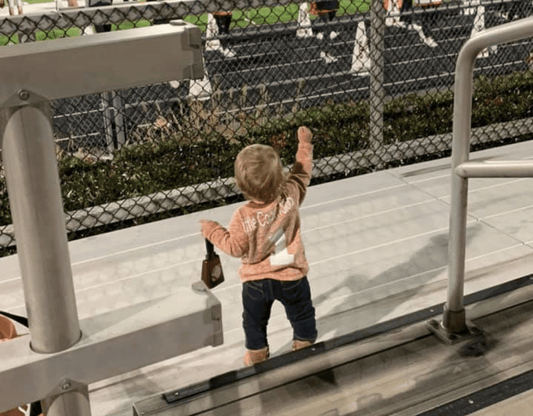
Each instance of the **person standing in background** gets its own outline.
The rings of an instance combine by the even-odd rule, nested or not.
[[[309,13],[318,17],[314,20],[313,31],[317,33],[316,38],[324,44],[321,47],[320,57],[321,57],[327,65],[335,62],[338,60],[331,54],[332,45],[331,41],[337,37],[338,33],[333,30],[331,26],[331,23],[336,16],[337,11],[339,8],[339,1],[334,0],[311,2],[310,5]],[[319,23],[320,27],[317,27],[317,23]]]

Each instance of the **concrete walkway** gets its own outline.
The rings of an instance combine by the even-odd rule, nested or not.
[[[449,216],[450,172],[449,158],[379,172],[311,187],[301,209],[303,237],[310,266],[309,276],[319,325],[319,341],[329,339],[445,301],[447,278],[447,240]],[[198,219],[207,218],[227,224],[236,206],[232,205],[71,242],[70,247],[80,319],[166,295],[199,279],[205,247],[199,232]],[[533,196],[530,179],[512,178],[470,179],[467,245],[467,278],[465,293],[469,293],[529,274],[533,269]],[[240,367],[244,350],[241,324],[240,283],[236,275],[240,260],[221,255],[227,282],[212,291],[221,300],[225,341],[223,346],[204,349],[91,385],[90,394],[93,415],[131,415],[131,403],[162,392],[183,387]],[[17,256],[0,259],[0,305],[3,310],[26,315]],[[269,337],[272,355],[290,352],[291,330],[280,305],[275,305],[269,327]],[[471,154],[471,160],[512,160],[533,158],[533,142],[527,142]]]

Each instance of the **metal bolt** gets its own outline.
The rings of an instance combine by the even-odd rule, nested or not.
[[[69,390],[71,387],[71,383],[69,382],[65,382],[61,387],[63,391]]]
[[[179,396],[180,393],[179,392],[175,392],[174,394],[175,396]]]
[[[429,324],[433,327],[437,328],[439,324],[438,323],[435,319],[433,319],[429,321]]]
[[[24,90],[19,90],[18,95],[21,100],[27,101],[30,97],[30,93],[28,91]]]

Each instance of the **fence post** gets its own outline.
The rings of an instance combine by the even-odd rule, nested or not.
[[[106,147],[109,152],[113,152],[115,148],[114,142],[113,125],[113,110],[111,105],[113,98],[112,92],[103,92],[102,95],[103,117]]]
[[[124,109],[123,102],[121,96],[114,91],[110,91],[102,94],[101,100],[103,109],[103,114],[104,128],[106,140],[105,141],[107,150],[111,153],[121,148],[125,143],[125,129],[123,113]]]
[[[220,111],[220,107],[222,102],[223,94],[223,92],[221,88],[222,78],[220,74],[216,74],[213,78],[212,86],[213,90],[211,97],[212,104],[212,108],[213,112],[217,112]]]
[[[269,99],[267,85],[261,82],[258,86],[259,97],[257,105],[256,116],[259,120],[260,117],[267,118],[269,111],[268,102],[269,104]]]
[[[383,117],[385,92],[384,87],[384,44],[385,22],[385,10],[383,6],[382,0],[373,0],[371,5],[370,22],[370,96],[369,100],[370,110],[369,137],[371,148],[375,151],[379,149],[383,143],[383,134],[384,124]]]
[[[248,93],[249,87],[245,84],[244,84],[241,90],[241,94],[239,98],[239,104],[241,111],[245,108],[248,100]]]
[[[113,103],[114,115],[115,129],[117,150],[121,148],[125,144],[126,140],[124,117],[124,111],[125,111],[123,103],[122,96],[114,90],[113,95]]]
[[[292,112],[293,114],[297,114],[300,109],[300,107],[299,100],[302,93],[305,85],[305,81],[304,79],[300,79],[297,86],[294,98],[294,103],[292,108]]]

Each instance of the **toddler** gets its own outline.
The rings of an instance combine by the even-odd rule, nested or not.
[[[298,132],[298,147],[295,163],[290,174],[284,173],[279,155],[271,146],[255,144],[244,148],[237,157],[234,165],[236,184],[249,202],[236,210],[227,229],[213,221],[201,220],[202,235],[222,251],[232,256],[241,258],[239,276],[242,282],[243,322],[246,350],[243,363],[248,367],[266,360],[270,356],[267,338],[267,326],[274,300],[279,300],[284,306],[293,330],[292,350],[296,350],[313,344],[317,337],[315,310],[312,304],[309,282],[307,278],[308,266],[301,237],[299,207],[303,201],[311,177],[312,163],[312,132],[306,127],[299,127]]]

